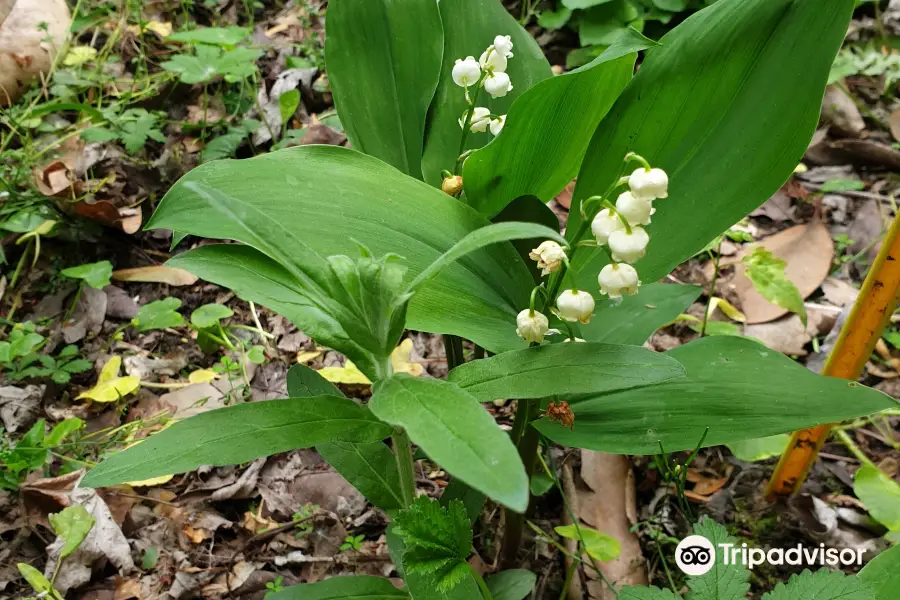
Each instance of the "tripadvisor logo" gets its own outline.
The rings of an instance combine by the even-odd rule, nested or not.
[[[766,563],[777,566],[785,565],[802,566],[862,566],[864,549],[847,549],[827,548],[822,543],[817,547],[807,547],[800,544],[790,548],[772,548],[768,550],[750,547],[746,544],[722,543],[715,546],[705,536],[693,535],[682,540],[676,548],[675,557],[677,565],[682,572],[692,576],[702,575],[710,571],[719,559],[723,565],[743,564],[750,569]]]

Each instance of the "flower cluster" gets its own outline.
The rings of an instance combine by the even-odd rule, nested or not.
[[[468,126],[469,130],[475,133],[481,133],[489,130],[494,136],[498,135],[505,125],[506,115],[493,115],[488,108],[473,105],[477,97],[477,92],[474,101],[469,95],[469,87],[475,87],[477,91],[483,88],[493,99],[505,96],[514,88],[506,71],[509,58],[513,58],[511,37],[498,35],[477,61],[472,55],[462,59],[457,59],[451,73],[455,83],[466,90],[466,98],[470,105],[459,121],[460,126],[464,129]]]
[[[613,299],[621,299],[624,293],[636,294],[641,283],[632,264],[644,256],[650,238],[644,227],[649,224],[654,213],[653,200],[668,197],[668,176],[662,169],[650,167],[643,158],[632,154],[626,160],[639,160],[643,166],[617,182],[608,192],[613,192],[617,186],[628,184],[629,190],[619,194],[615,205],[602,197],[594,197],[585,202],[600,202],[603,207],[589,223],[598,247],[607,246],[612,262],[603,267],[598,276],[599,292]],[[578,290],[574,283],[574,277],[569,270],[569,276],[573,282],[572,287],[561,292],[556,298],[554,314],[564,322],[588,324],[595,309],[595,300],[589,292]],[[541,343],[546,335],[560,332],[549,329],[549,319],[543,314],[535,310],[533,292],[531,306],[518,314],[516,334],[530,343]],[[569,256],[565,248],[553,241],[544,241],[528,255],[536,261],[543,277],[569,268]],[[584,341],[575,337],[569,327],[569,336],[565,341]],[[563,277],[561,273],[559,282],[550,289],[557,290]],[[542,285],[534,289],[549,294]],[[579,233],[586,232],[587,221]],[[575,245],[569,254],[574,254]]]

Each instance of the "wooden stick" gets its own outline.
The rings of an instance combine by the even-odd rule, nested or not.
[[[823,368],[822,374],[849,380],[855,386],[875,346],[897,305],[900,286],[900,213],[895,218],[884,240],[880,251],[866,278],[856,301]],[[795,493],[806,477],[833,425],[825,424],[809,429],[794,432],[767,487],[766,495],[769,500]],[[814,397],[810,406],[811,411],[815,412]]]

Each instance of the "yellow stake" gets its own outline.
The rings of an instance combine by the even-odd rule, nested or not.
[[[897,305],[900,288],[900,214],[897,214],[883,242],[881,249],[864,282],[858,297],[823,368],[823,375],[857,381],[862,373],[865,365]],[[827,424],[793,433],[790,440],[768,485],[766,495],[769,500],[795,493],[806,477],[833,425]],[[810,410],[815,411],[815,398],[811,398]]]

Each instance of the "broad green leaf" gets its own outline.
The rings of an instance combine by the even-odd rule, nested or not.
[[[439,499],[440,503],[444,506],[448,506],[451,501],[458,500],[464,504],[468,518],[474,524],[481,516],[485,501],[485,495],[481,492],[470,487],[459,479],[454,477],[450,479],[449,483],[442,493]]]
[[[749,584],[750,572],[746,566],[739,562],[725,560],[724,552],[728,551],[719,544],[734,544],[740,547],[740,541],[731,536],[725,527],[706,516],[693,526],[693,534],[705,537],[715,547],[716,559],[712,569],[703,575],[690,577],[687,583],[691,591],[689,595],[690,600],[724,600],[745,598],[750,586]]]
[[[798,575],[794,574],[787,583],[781,582],[771,591],[762,596],[762,600],[875,600],[873,593],[864,582],[857,577],[847,575],[840,571],[831,571],[827,569],[821,569],[814,572],[805,570]]]
[[[60,560],[70,556],[80,546],[95,524],[95,519],[83,506],[78,504],[67,507],[58,513],[48,515],[54,532],[65,541],[59,553]]]
[[[667,356],[638,347],[588,343],[561,343],[540,346],[501,354],[482,360],[468,362],[452,370],[448,379],[483,402],[499,399],[521,399],[566,394],[588,393],[599,394],[611,391],[649,386],[684,376],[684,370],[678,362]]]
[[[405,573],[402,558],[406,548],[402,539],[393,532],[394,527],[393,522],[386,530],[386,539],[390,555],[398,573],[403,579],[411,596],[416,600],[422,599],[433,600],[471,600],[482,597],[474,578],[465,578],[461,584],[446,592],[441,592],[436,589],[432,578],[418,573]]]
[[[762,438],[742,440],[727,444],[727,446],[734,456],[741,460],[749,462],[755,462],[781,455],[787,444],[790,437],[786,434],[779,434]]]
[[[680,600],[680,596],[677,596],[668,589],[662,589],[652,586],[648,587],[626,586],[619,591],[618,600]]]
[[[752,283],[757,292],[767,300],[798,315],[805,327],[807,322],[807,315],[802,296],[797,288],[785,275],[786,262],[782,259],[776,257],[762,246],[758,246],[749,254],[742,259],[745,274]]]
[[[330,382],[325,379],[318,373],[306,365],[296,364],[290,368],[287,374],[286,383],[289,396],[293,398],[307,397],[324,395],[341,397],[345,395],[335,386]]]
[[[581,337],[590,342],[600,342],[615,344],[641,345],[660,327],[673,320],[696,300],[702,290],[697,286],[652,283],[641,287],[637,295],[624,297],[620,303],[598,294],[595,297],[596,305],[595,314],[589,325],[579,325]]]
[[[282,123],[286,126],[296,111],[300,103],[301,98],[299,89],[293,89],[287,91],[280,95],[278,99],[279,105],[279,111]]]
[[[132,447],[112,455],[86,475],[82,485],[89,487],[100,487],[126,481],[150,479],[161,475],[190,471],[202,465],[218,466],[242,463],[261,457],[300,448],[305,448],[332,441],[349,441],[363,443],[381,440],[391,435],[391,429],[375,419],[369,411],[348,399],[330,396],[253,402],[209,411],[179,422]]]
[[[485,582],[491,594],[493,600],[524,600],[533,591],[537,578],[534,572],[523,569],[509,569],[495,574],[485,579]]]
[[[403,503],[400,493],[400,478],[395,457],[390,448],[382,441],[365,443],[341,442],[330,442],[317,445],[316,449],[323,458],[370,502],[377,507],[385,511],[393,511],[401,508]]]
[[[516,197],[533,194],[545,202],[552,200],[577,174],[593,132],[631,79],[635,58],[633,54],[611,60],[602,56],[580,69],[539,82],[520,96],[510,108],[503,131],[498,138],[469,156],[465,161],[463,174],[466,203],[492,218]]]
[[[248,37],[250,30],[242,27],[233,26],[228,28],[208,27],[204,27],[189,31],[184,31],[176,32],[166,37],[166,41],[175,41],[188,44],[205,44],[223,46],[233,46],[239,43]]]
[[[566,7],[573,10],[580,9],[584,9],[619,0],[562,0],[561,4]]]
[[[483,89],[477,94],[476,105],[488,108],[495,115],[506,115],[515,99],[538,82],[551,77],[552,73],[540,47],[506,10],[500,0],[440,0],[439,5],[444,32],[443,58],[437,89],[429,112],[422,168],[426,182],[436,186],[440,186],[442,170],[453,170],[459,156],[462,131],[458,121],[467,108],[464,90],[453,82],[451,72],[456,60],[472,56],[477,60],[498,35],[508,35],[512,38],[514,56],[509,59],[507,69],[513,88],[505,97],[493,99]],[[469,132],[463,150],[478,149],[492,140],[490,132],[475,133]],[[469,93],[475,95],[475,89],[471,89]]]
[[[82,280],[90,287],[100,289],[110,284],[111,276],[113,270],[112,265],[109,261],[101,261],[96,263],[91,263],[65,269],[59,272],[64,276]]]
[[[443,42],[441,18],[437,2],[414,0],[334,0],[329,3],[326,30],[326,55],[328,74],[336,108],[351,144],[355,149],[380,159],[413,177],[422,178],[421,161],[423,150],[427,111],[434,95],[441,69]]]
[[[582,47],[597,46],[610,46],[627,34],[631,28],[643,29],[643,22],[639,10],[636,5],[628,0],[612,0],[589,8],[580,13],[578,21],[579,40]]]
[[[559,231],[559,220],[547,204],[534,196],[523,196],[514,200],[492,219],[493,223],[510,222],[527,222],[541,224],[555,231]],[[530,258],[530,253],[546,240],[542,238],[512,240],[513,245],[528,268],[536,285],[540,284],[543,277],[537,266],[537,262]]]
[[[402,561],[405,573],[426,576],[438,591],[446,592],[454,588],[471,574],[466,560],[471,552],[472,540],[472,529],[462,503],[458,501],[451,502],[448,507],[442,507],[439,502],[426,496],[420,496],[410,507],[399,511],[394,521],[392,532],[403,540],[404,546]]]
[[[316,583],[291,586],[277,592],[271,592],[267,594],[267,600],[333,600],[342,599],[365,600],[391,600],[406,599],[410,597],[406,591],[397,588],[387,579],[378,577],[362,575],[333,577]]]
[[[22,576],[37,594],[44,596],[53,589],[50,583],[42,573],[32,566],[26,563],[18,563],[17,568]]]
[[[643,281],[656,281],[766,200],[785,182],[801,159],[816,126],[829,69],[846,32],[855,0],[721,0],[691,16],[661,39],[661,47],[650,49],[636,76],[595,132],[580,173],[567,229],[572,236],[579,228],[579,201],[589,196],[603,193],[620,173],[624,156],[633,150],[666,171],[670,177],[669,198],[655,202],[657,211],[647,229],[651,238],[646,257],[636,265]],[[601,251],[587,250],[576,258],[576,264],[587,276],[595,277],[607,259]]]
[[[554,527],[554,530],[557,534],[565,538],[584,541],[585,550],[593,559],[601,561],[609,561],[614,560],[621,554],[621,544],[616,538],[606,535],[594,529],[587,527],[580,527],[574,524]]]
[[[544,29],[555,30],[564,27],[569,21],[572,15],[572,10],[564,6],[560,6],[555,10],[542,10],[538,16],[538,25]]]
[[[179,326],[184,323],[184,318],[176,311],[181,305],[181,300],[173,297],[169,297],[164,299],[155,301],[147,304],[141,307],[133,321],[139,332],[144,332],[155,329],[162,329]]]
[[[216,326],[221,320],[233,316],[232,309],[224,305],[212,303],[201,306],[194,310],[191,315],[191,322],[197,327],[203,329]]]
[[[788,358],[750,339],[727,336],[718,336],[697,340],[668,352],[668,356],[679,361],[688,373],[684,378],[649,387],[569,399],[575,418],[572,431],[545,418],[534,424],[542,433],[562,445],[622,454],[657,454],[661,441],[667,452],[693,449],[709,429],[704,445],[711,446],[762,437],[871,414],[897,405],[887,396],[854,382],[816,375]],[[815,411],[810,410],[810,398],[815,398]]]
[[[452,383],[440,380],[417,378],[405,375],[396,375],[378,383],[369,406],[375,416],[388,423],[405,428],[411,440],[420,447],[447,472],[502,504],[518,511],[524,511],[528,503],[528,480],[520,458],[508,435],[499,428],[493,418],[481,406],[476,398]]]
[[[75,417],[71,417],[60,422],[55,425],[49,434],[44,437],[42,444],[45,448],[54,448],[62,443],[64,439],[76,431],[84,427],[85,423],[82,419]]]
[[[879,554],[867,564],[858,574],[858,578],[869,586],[874,595],[874,600],[894,600],[900,596],[900,546],[895,545]]]
[[[875,465],[865,464],[854,474],[854,493],[865,505],[871,516],[893,532],[900,531],[900,485]]]
[[[359,255],[355,240],[365,244],[377,257],[393,252],[401,256],[411,280],[467,234],[488,224],[483,217],[462,203],[370,157],[348,149],[331,146],[299,146],[247,160],[209,163],[191,171],[170,190],[147,226],[151,228],[167,228],[200,236],[242,241],[258,250],[232,245],[214,248],[202,247],[175,258],[173,263],[280,313],[325,345],[334,346],[325,338],[348,339],[333,323],[314,325],[325,316],[303,300],[298,274],[310,262],[309,249],[321,255]],[[493,353],[526,346],[515,334],[515,316],[527,303],[532,288],[527,268],[510,243],[501,243],[469,254],[442,272],[413,296],[407,316],[407,327],[415,330],[453,334],[472,340]]]

